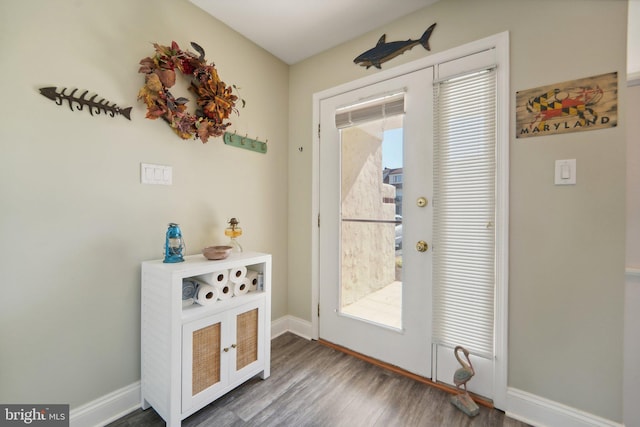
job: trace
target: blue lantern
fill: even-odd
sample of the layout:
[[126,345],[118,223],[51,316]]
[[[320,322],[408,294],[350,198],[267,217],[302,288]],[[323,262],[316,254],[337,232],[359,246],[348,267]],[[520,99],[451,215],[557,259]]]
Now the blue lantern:
[[164,263],[175,263],[184,261],[183,254],[185,247],[181,231],[177,223],[169,223],[166,234]]

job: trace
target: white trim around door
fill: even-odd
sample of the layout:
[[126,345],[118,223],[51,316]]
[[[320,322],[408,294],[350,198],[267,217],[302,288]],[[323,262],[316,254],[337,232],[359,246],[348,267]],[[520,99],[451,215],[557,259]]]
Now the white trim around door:
[[[495,304],[496,308],[495,331],[494,406],[499,409],[506,409],[507,401],[507,374],[508,362],[507,358],[508,292],[508,224],[509,162],[509,114],[510,110],[509,81],[509,32],[504,32],[479,40],[405,64],[317,93],[313,94],[313,120],[311,137],[313,142],[312,179],[313,192],[312,199],[312,215],[319,215],[319,143],[318,128],[320,121],[320,100],[367,85],[372,84],[431,66],[435,66],[483,51],[494,49],[498,67],[497,143],[496,210],[496,275]],[[311,303],[312,317],[312,338],[319,339],[318,305],[319,301],[319,229],[314,220],[311,232],[312,240],[312,299]]]

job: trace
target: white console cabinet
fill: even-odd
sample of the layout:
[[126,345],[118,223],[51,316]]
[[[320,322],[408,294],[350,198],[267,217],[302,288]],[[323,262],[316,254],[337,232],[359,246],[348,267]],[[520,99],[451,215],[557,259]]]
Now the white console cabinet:
[[[184,262],[170,264],[157,260],[142,263],[141,316],[141,397],[143,410],[152,406],[170,427],[180,426],[182,420],[249,379],[257,375],[264,379],[270,375],[271,255],[253,252],[232,253],[226,260],[210,261],[201,255],[187,256]],[[196,304],[184,307],[182,303],[182,280],[243,266],[263,274],[263,285],[261,289],[203,306]]]

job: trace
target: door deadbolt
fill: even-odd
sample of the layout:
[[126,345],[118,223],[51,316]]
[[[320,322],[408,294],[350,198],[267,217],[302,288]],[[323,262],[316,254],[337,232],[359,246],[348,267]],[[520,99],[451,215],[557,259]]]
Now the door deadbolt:
[[417,206],[419,207],[423,207],[427,206],[428,201],[427,200],[425,197],[419,197],[416,202]]
[[428,245],[425,241],[421,240],[416,243],[416,250],[420,252],[426,252],[428,249]]

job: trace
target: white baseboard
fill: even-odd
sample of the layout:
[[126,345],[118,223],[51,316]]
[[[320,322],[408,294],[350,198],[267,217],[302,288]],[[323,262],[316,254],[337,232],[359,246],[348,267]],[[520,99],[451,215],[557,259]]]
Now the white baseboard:
[[640,268],[637,268],[627,267],[625,271],[626,276],[631,277],[631,276],[640,277]]
[[[137,382],[108,394],[95,400],[70,411],[70,427],[102,427],[140,408],[141,398],[140,381]],[[296,317],[287,315],[280,318],[272,322],[271,329],[271,335],[272,339],[286,332],[291,332],[306,339],[311,339],[311,323],[303,320]]]
[[312,336],[312,323],[290,315],[286,315],[272,322],[271,335],[272,339],[286,332],[290,332],[306,339],[310,340]]
[[624,361],[623,370],[624,374],[623,383],[623,417],[624,423],[628,426],[640,426],[640,392],[640,272],[640,268],[634,268],[628,267],[626,271],[624,306]]
[[70,427],[101,427],[114,421],[139,408],[141,399],[141,390],[140,381],[137,382],[108,394],[77,408],[70,410]]
[[507,408],[506,415],[515,419],[537,427],[623,427],[623,425],[597,416],[517,389],[512,388],[508,388],[507,395]]

